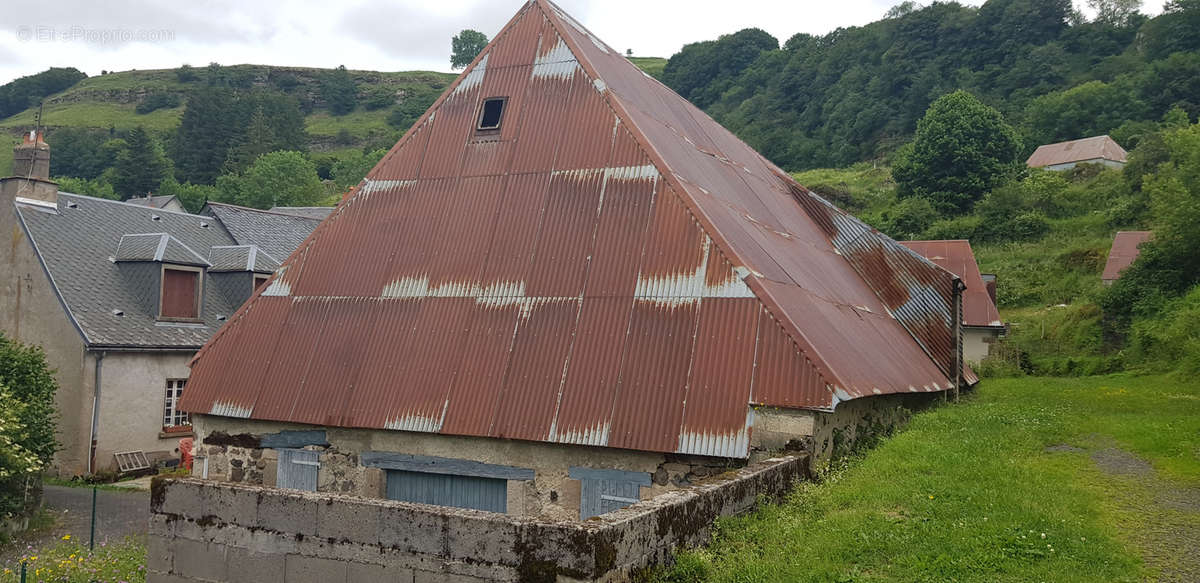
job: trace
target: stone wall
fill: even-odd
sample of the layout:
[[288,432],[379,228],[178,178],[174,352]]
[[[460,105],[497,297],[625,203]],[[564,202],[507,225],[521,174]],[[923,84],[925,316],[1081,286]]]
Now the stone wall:
[[147,579],[149,583],[225,582],[292,583],[392,582],[571,581],[629,581],[648,566],[667,560],[676,547],[705,544],[715,518],[747,512],[763,495],[773,497],[786,493],[797,480],[807,479],[807,460],[802,456],[767,460],[581,523],[545,521],[477,511],[323,493],[311,493],[192,479],[156,479],[152,487]]
[[575,466],[643,472],[651,476],[652,484],[640,490],[643,499],[686,487],[709,477],[745,466],[744,461],[700,456],[658,453],[575,445],[409,432],[327,427],[226,418],[207,415],[193,415],[193,425],[196,436],[196,456],[207,460],[207,479],[273,487],[276,483],[277,452],[260,444],[263,437],[285,431],[324,430],[328,445],[304,447],[319,452],[318,491],[372,497],[383,497],[383,471],[361,465],[359,455],[366,451],[382,451],[460,459],[534,469],[536,479],[527,481],[509,480],[508,514],[542,518],[548,520],[575,520],[579,518],[580,482],[569,477],[569,468]]

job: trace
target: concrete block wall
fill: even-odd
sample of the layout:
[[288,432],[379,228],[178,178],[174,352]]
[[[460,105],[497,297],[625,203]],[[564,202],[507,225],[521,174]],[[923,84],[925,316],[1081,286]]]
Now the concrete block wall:
[[644,568],[668,559],[675,547],[707,542],[714,519],[751,510],[761,495],[783,495],[795,481],[808,478],[808,462],[802,455],[767,460],[584,522],[554,522],[476,511],[323,493],[313,493],[194,479],[157,479],[152,485],[152,509],[148,542],[148,582],[264,583],[431,582],[531,581],[628,581]]

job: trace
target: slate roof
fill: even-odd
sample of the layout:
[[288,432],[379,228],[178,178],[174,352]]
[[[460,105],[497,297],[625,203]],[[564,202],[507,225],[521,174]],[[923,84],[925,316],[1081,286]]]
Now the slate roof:
[[1108,135],[1093,137],[1039,146],[1026,162],[1028,167],[1035,168],[1100,159],[1109,160],[1123,163],[1127,161],[1127,152]]
[[126,201],[127,203],[142,206],[161,209],[166,207],[171,202],[176,199],[175,195],[166,195],[162,196],[154,196],[138,197],[132,198]]
[[[208,267],[211,249],[240,245],[218,218],[163,210],[152,207],[60,192],[56,211],[39,204],[14,203],[19,218],[68,313],[90,347],[185,349],[199,348],[224,321],[218,318],[232,315],[245,297],[228,297],[216,286],[205,284],[201,324],[157,322],[157,272],[159,261]],[[279,262],[262,251],[256,253],[256,270],[271,271]],[[308,231],[293,235],[292,239],[302,239]]]
[[[547,0],[531,0],[279,270],[271,285],[243,307],[196,357],[182,408],[195,413],[299,423],[477,436],[745,458],[756,406],[833,410],[843,401],[880,394],[947,391],[960,376],[954,306],[960,279],[809,192],[707,115],[649,76]],[[506,96],[500,128],[478,131],[482,103]]]
[[208,257],[211,263],[210,272],[249,271],[259,273],[271,273],[280,267],[280,262],[269,254],[254,245],[229,246],[213,247]]
[[330,215],[335,207],[325,207],[271,207],[270,212],[286,214],[322,220]]
[[198,266],[208,266],[209,262],[188,246],[169,234],[165,233],[149,233],[145,234],[126,234],[121,237],[115,256],[116,262],[129,261],[135,262],[148,261],[165,262],[178,264]]
[[209,202],[200,213],[217,217],[239,245],[255,245],[275,258],[283,259],[290,255],[320,223],[322,219],[283,212],[268,211],[221,203]]
[[1140,254],[1140,245],[1152,238],[1152,231],[1121,231],[1116,233],[1102,276],[1102,281],[1114,281],[1119,279],[1121,273],[1133,263]]

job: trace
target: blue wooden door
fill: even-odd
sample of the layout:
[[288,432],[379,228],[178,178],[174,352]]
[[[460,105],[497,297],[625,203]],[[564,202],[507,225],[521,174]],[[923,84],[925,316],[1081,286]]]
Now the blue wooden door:
[[387,470],[387,498],[394,500],[482,510],[505,514],[507,506],[507,481],[503,479],[487,478],[397,470]]

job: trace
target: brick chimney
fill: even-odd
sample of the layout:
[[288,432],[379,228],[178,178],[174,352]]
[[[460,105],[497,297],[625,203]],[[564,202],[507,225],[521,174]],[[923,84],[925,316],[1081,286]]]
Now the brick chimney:
[[6,201],[17,197],[57,204],[58,185],[50,179],[50,147],[44,140],[41,131],[32,131],[24,136],[23,142],[15,147],[13,153],[13,175],[0,180],[0,193]]

